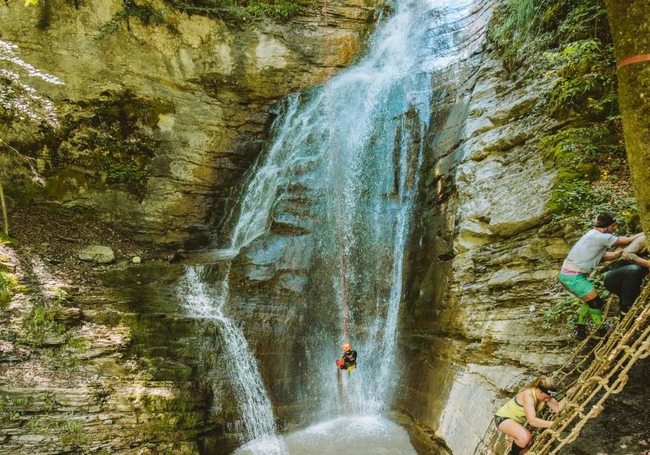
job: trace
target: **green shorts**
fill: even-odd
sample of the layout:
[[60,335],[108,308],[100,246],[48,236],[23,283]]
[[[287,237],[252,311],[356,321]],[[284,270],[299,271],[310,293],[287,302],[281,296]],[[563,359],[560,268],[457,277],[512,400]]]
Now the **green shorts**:
[[581,298],[595,290],[594,285],[590,282],[586,276],[581,274],[573,275],[567,275],[560,273],[558,276],[559,280],[564,287],[579,298]]

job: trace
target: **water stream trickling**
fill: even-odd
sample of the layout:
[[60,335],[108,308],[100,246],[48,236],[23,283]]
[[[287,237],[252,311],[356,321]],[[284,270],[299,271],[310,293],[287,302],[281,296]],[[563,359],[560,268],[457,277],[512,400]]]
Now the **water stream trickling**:
[[224,315],[224,306],[229,296],[228,283],[229,270],[225,271],[224,277],[215,289],[208,286],[203,276],[205,272],[205,266],[187,267],[184,279],[178,289],[179,297],[188,313],[194,317],[215,324],[223,340],[225,350],[224,363],[232,381],[244,431],[247,439],[264,441],[266,453],[270,455],[287,453],[282,440],[276,437],[276,427],[271,404],[260,376],[255,358],[248,348],[248,344],[242,332],[231,319]]
[[[374,435],[395,434],[378,416],[390,409],[394,386],[399,378],[400,359],[395,356],[406,249],[431,112],[433,74],[475,51],[479,41],[460,32],[471,27],[471,11],[480,0],[405,0],[395,6],[395,13],[376,29],[367,55],[354,66],[333,77],[326,85],[288,97],[273,129],[273,141],[255,165],[240,200],[230,237],[213,256],[230,260],[266,233],[273,222],[293,227],[301,236],[310,269],[307,276],[310,283],[304,290],[314,308],[319,308],[320,319],[305,329],[305,351],[311,370],[310,398],[317,418],[328,422],[344,411],[338,398],[339,390],[333,363],[338,355],[345,321],[349,321],[349,339],[360,354],[359,369],[343,378],[349,413],[358,416],[344,422],[344,426],[367,425],[378,430]],[[249,442],[238,453],[269,453],[291,449],[291,453],[321,453],[314,449],[299,449],[321,431],[336,431],[342,422],[328,424],[286,437],[278,443],[271,406],[252,355],[250,365],[239,365],[230,371]],[[198,318],[216,321],[227,351],[248,345],[237,325],[225,316],[229,292],[228,272],[216,288],[208,289],[200,277],[200,268],[188,268],[183,295],[187,311]],[[415,453],[407,442],[403,451],[395,449],[392,453]],[[267,441],[274,441],[275,449],[268,449]]]

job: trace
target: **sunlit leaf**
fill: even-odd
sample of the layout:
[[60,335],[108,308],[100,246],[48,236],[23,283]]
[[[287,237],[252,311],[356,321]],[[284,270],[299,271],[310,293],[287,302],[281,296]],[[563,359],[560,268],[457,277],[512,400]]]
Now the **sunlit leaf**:
[[38,5],[39,0],[25,0],[25,7],[32,5],[34,6]]

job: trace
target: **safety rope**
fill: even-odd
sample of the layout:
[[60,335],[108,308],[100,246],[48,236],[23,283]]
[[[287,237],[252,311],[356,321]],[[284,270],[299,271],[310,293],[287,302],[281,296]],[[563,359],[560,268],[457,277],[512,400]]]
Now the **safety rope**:
[[325,62],[327,73],[327,77],[326,86],[328,98],[328,109],[330,128],[330,136],[332,141],[334,156],[335,188],[336,190],[337,230],[339,257],[339,267],[341,279],[341,287],[343,310],[343,327],[344,343],[348,343],[348,288],[346,275],[347,265],[347,261],[344,248],[344,237],[342,217],[342,205],[343,187],[340,172],[341,167],[340,158],[340,149],[336,134],[336,128],[335,117],[333,111],[333,99],[331,81],[332,73],[330,53],[330,43],[328,27],[328,21],[327,0],[323,0],[324,31],[325,43]]

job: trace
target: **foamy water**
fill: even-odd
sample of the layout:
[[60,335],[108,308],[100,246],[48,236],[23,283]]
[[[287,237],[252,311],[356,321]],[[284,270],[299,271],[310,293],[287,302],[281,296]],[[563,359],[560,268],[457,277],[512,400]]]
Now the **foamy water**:
[[[319,423],[300,431],[293,432],[282,437],[288,455],[331,455],[341,453],[348,453],[356,455],[416,455],[417,453],[411,444],[406,430],[393,422],[379,416],[346,416]],[[260,455],[274,452],[267,451],[277,447],[277,441],[269,440],[254,440],[235,451],[235,455]]]

